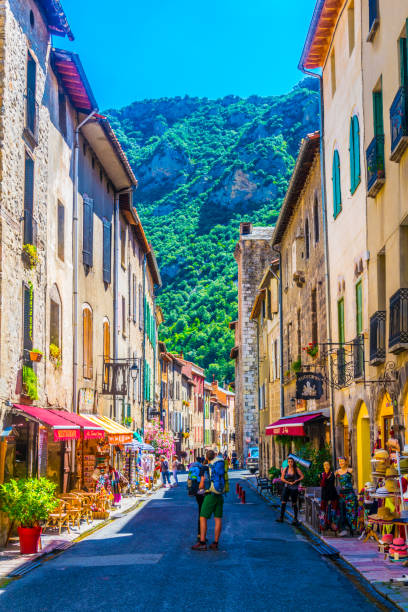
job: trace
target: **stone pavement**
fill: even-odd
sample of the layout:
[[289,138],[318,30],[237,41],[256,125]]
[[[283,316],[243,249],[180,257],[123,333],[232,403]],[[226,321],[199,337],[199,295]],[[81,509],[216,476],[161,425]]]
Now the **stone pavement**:
[[[34,563],[42,557],[55,551],[61,550],[70,546],[73,542],[77,541],[99,529],[114,519],[120,518],[123,514],[128,512],[149,497],[151,493],[149,491],[147,494],[131,496],[122,498],[121,507],[111,511],[108,519],[93,520],[88,523],[85,521],[81,521],[80,527],[74,526],[70,526],[70,534],[65,527],[59,535],[57,528],[49,528],[41,537],[42,549],[38,553],[30,555],[20,555],[19,540],[18,536],[11,537],[7,547],[0,547],[0,581],[2,581],[14,572],[17,574],[18,570],[30,562]],[[152,493],[160,487],[160,485],[155,487]]]

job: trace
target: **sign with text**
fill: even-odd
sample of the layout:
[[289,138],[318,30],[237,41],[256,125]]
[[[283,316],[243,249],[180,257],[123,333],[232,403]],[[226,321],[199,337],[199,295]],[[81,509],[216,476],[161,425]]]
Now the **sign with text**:
[[307,372],[298,372],[296,375],[296,399],[309,400],[320,399],[323,394],[323,374]]
[[79,439],[80,437],[80,430],[79,428],[77,429],[54,429],[54,441],[64,441],[68,440]]

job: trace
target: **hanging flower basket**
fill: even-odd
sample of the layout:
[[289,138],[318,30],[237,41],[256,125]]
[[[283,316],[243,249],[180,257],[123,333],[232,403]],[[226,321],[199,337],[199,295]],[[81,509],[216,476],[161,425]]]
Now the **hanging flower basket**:
[[307,354],[313,358],[315,358],[318,354],[318,345],[315,343],[309,343],[308,346],[303,350],[306,350]]
[[31,269],[35,268],[39,262],[39,258],[36,246],[28,243],[23,245],[22,255],[25,262],[27,266]]
[[32,351],[29,351],[30,360],[34,362],[39,362],[42,360],[43,354],[41,351],[33,349]]

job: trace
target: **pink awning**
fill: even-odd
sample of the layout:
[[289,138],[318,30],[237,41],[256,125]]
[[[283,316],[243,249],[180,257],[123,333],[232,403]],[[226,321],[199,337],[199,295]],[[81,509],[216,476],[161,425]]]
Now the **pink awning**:
[[35,406],[33,406],[14,404],[14,408],[15,408],[29,416],[53,429],[54,435],[54,441],[60,441],[80,438],[80,426],[75,424],[61,416],[58,412],[59,411],[49,410]]
[[84,439],[97,439],[104,438],[105,432],[103,428],[96,425],[79,414],[66,411],[60,411],[52,409],[48,411],[69,421],[75,425],[78,425],[83,431]]
[[266,435],[277,435],[300,436],[305,436],[306,434],[303,425],[314,420],[319,419],[323,416],[321,412],[308,415],[302,415],[291,417],[283,418],[266,427],[265,431]]

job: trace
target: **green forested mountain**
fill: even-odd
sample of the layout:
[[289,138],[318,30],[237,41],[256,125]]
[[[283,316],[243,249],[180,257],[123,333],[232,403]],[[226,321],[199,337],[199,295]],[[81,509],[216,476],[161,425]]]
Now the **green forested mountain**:
[[318,93],[313,79],[305,79],[287,95],[276,97],[251,97],[244,99],[232,95],[218,100],[190,97],[141,101],[107,113],[138,178],[139,186],[135,194],[135,204],[149,238],[155,248],[163,280],[158,300],[164,311],[165,322],[161,329],[161,336],[170,350],[183,351],[185,357],[205,367],[207,376],[229,381],[233,379],[234,366],[229,357],[234,337],[227,325],[237,315],[236,266],[233,255],[241,220],[261,225],[272,225],[277,217],[302,136],[318,127]]

